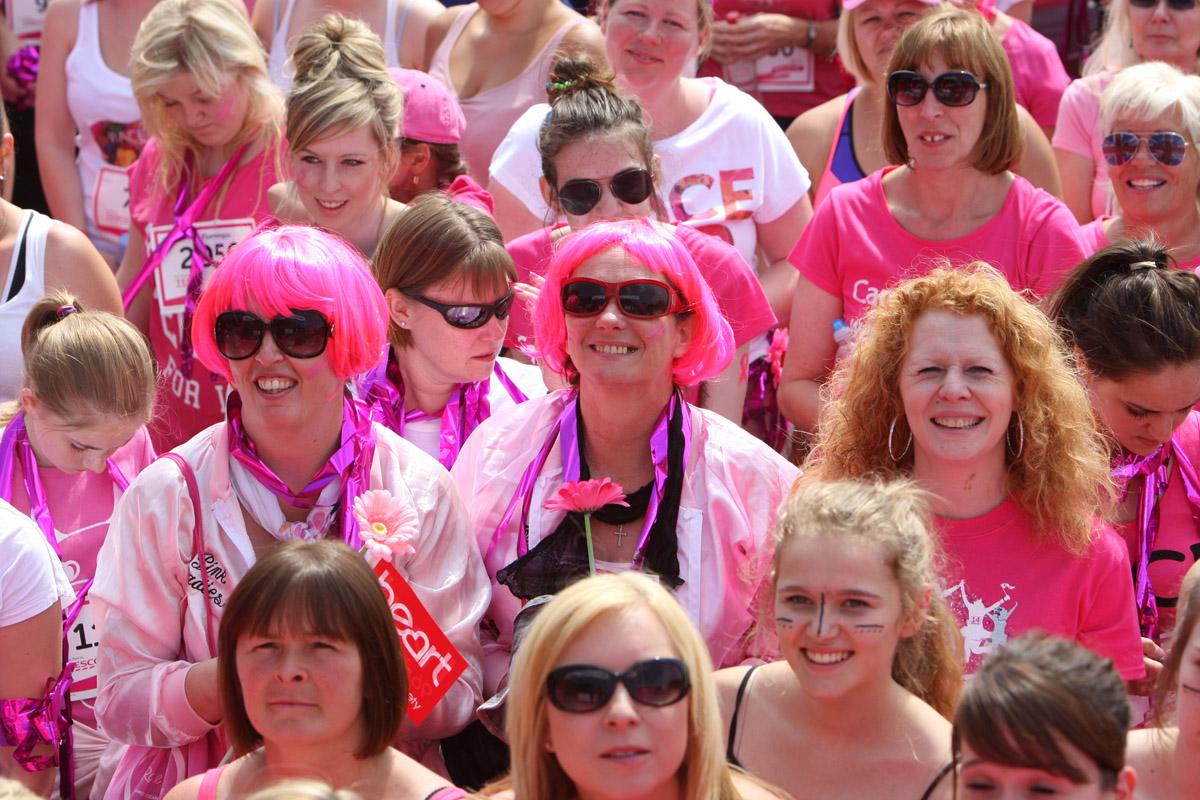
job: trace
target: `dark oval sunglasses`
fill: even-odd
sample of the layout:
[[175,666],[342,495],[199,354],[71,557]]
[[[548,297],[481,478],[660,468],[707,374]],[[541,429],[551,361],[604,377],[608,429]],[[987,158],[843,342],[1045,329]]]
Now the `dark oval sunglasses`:
[[438,302],[418,294],[403,292],[406,296],[439,312],[445,321],[451,326],[462,329],[475,329],[483,326],[494,316],[499,320],[505,320],[509,315],[514,298],[514,294],[510,291],[496,302],[489,304],[449,304]]
[[[566,182],[558,189],[559,204],[564,212],[573,216],[582,216],[591,211],[600,201],[603,189],[600,182],[592,179],[574,179]],[[650,172],[644,168],[636,167],[623,170],[615,174],[608,182],[609,191],[619,200],[630,205],[642,203],[650,196],[653,190],[653,180]]]
[[247,311],[237,310],[222,312],[215,320],[214,332],[217,349],[226,358],[232,360],[242,360],[253,356],[261,347],[265,331],[269,330],[276,345],[281,352],[290,357],[304,359],[317,357],[323,353],[329,340],[333,334],[333,326],[320,311],[308,309],[291,309],[291,316],[278,316],[268,322]]
[[915,106],[923,101],[928,90],[932,88],[935,98],[943,105],[949,107],[960,107],[970,105],[975,99],[980,90],[988,87],[988,83],[979,81],[972,73],[964,71],[949,71],[938,76],[931,81],[919,73],[911,70],[899,70],[888,75],[887,88],[889,97],[897,106]]
[[547,679],[547,691],[550,702],[558,709],[572,713],[588,713],[604,707],[611,699],[618,683],[623,684],[633,700],[639,704],[657,707],[672,705],[685,697],[691,689],[687,667],[681,660],[674,658],[657,658],[637,662],[619,674],[597,666],[584,664],[565,665],[550,672]]
[[1102,141],[1102,151],[1106,162],[1112,166],[1119,166],[1128,162],[1134,158],[1143,141],[1153,159],[1162,165],[1172,167],[1179,166],[1185,158],[1188,141],[1182,134],[1170,131],[1160,131],[1147,134],[1140,134],[1127,131],[1118,131],[1108,134]]
[[570,280],[563,285],[562,302],[564,313],[573,316],[594,316],[600,314],[614,296],[622,312],[628,316],[642,318],[654,318],[687,311],[688,307],[679,297],[675,290],[663,282],[651,279],[637,279],[614,283],[593,279],[579,278]]
[[[1167,0],[1167,7],[1172,10],[1183,11],[1187,11],[1193,9],[1196,4],[1196,0]],[[1145,9],[1151,9],[1157,7],[1159,0],[1129,0],[1129,4],[1132,6]]]

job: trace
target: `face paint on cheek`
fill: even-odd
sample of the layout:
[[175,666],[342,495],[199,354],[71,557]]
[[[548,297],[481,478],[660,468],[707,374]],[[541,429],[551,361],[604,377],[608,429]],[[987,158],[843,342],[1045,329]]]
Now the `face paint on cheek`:
[[864,633],[883,633],[885,626],[881,624],[860,624],[855,626],[855,629]]
[[784,628],[789,629],[795,627],[795,622],[791,617],[780,616],[775,619],[776,626],[779,628]]
[[826,599],[824,592],[820,596],[819,612],[817,630],[816,632],[818,636],[823,634],[823,625],[825,613]]

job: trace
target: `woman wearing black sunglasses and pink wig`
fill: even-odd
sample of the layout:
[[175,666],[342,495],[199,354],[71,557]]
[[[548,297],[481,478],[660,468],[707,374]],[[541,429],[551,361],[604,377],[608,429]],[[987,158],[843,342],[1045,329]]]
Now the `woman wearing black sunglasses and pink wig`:
[[1112,0],[1108,5],[1105,30],[1083,67],[1083,76],[1070,84],[1063,94],[1052,144],[1062,181],[1064,200],[1082,224],[1113,210],[1113,199],[1101,140],[1109,133],[1101,123],[1101,96],[1112,79],[1123,70],[1142,62],[1163,61],[1191,76],[1200,72],[1200,13],[1194,0]]
[[1185,75],[1164,62],[1151,62],[1130,67],[1120,72],[1104,92],[1101,105],[1103,158],[1118,207],[1115,216],[1104,215],[1084,226],[1080,236],[1088,252],[1095,252],[1119,240],[1154,239],[1166,248],[1180,268],[1195,270],[1200,264],[1200,158],[1195,144],[1200,133],[1200,75]]
[[513,755],[511,775],[483,795],[526,800],[568,800],[572,798],[620,798],[624,800],[761,800],[784,797],[733,769],[725,761],[720,732],[720,719],[709,654],[687,614],[661,585],[645,575],[628,574],[595,576],[569,587],[547,604],[529,629],[514,663],[507,720]]
[[386,542],[395,567],[469,665],[420,726],[406,722],[399,737],[407,753],[420,757],[428,741],[454,733],[466,725],[481,697],[477,627],[488,600],[488,584],[458,496],[447,472],[417,448],[371,420],[369,410],[346,391],[346,380],[375,366],[385,342],[388,309],[364,261],[349,244],[311,227],[283,227],[254,233],[230,252],[201,298],[192,332],[198,359],[230,382],[226,421],[210,427],[174,451],[175,463],[162,459],[139,474],[120,501],[99,560],[92,596],[102,648],[97,716],[112,739],[131,744],[110,790],[152,787],[159,796],[182,779],[214,767],[226,752],[216,730],[223,720],[218,691],[215,633],[231,592],[260,555],[284,540],[340,539],[357,549],[364,545],[354,502],[371,489],[371,501],[396,523]]
[[1004,52],[981,15],[951,9],[925,18],[903,34],[892,53],[886,86],[891,100],[884,114],[884,146],[892,166],[830,192],[790,257],[800,274],[790,327],[791,346],[778,395],[780,409],[799,429],[813,433],[824,397],[823,388],[840,348],[832,333],[838,319],[852,325],[877,302],[879,294],[904,278],[926,274],[942,260],[956,266],[983,259],[1001,271],[1015,290],[1045,294],[1056,288],[1063,274],[1084,258],[1075,220],[1060,201],[1009,170],[1022,149],[1010,70]]
[[386,296],[390,319],[388,356],[360,381],[360,391],[384,424],[450,468],[468,436],[485,418],[547,391],[539,368],[498,357],[513,306],[515,270],[495,224],[483,211],[455,202],[440,192],[420,197],[384,234],[372,262],[375,275]]
[[590,518],[595,569],[607,572],[648,571],[670,586],[706,640],[714,663],[724,666],[771,653],[750,635],[773,514],[798,470],[733,423],[683,401],[681,390],[724,369],[733,351],[732,335],[686,248],[659,224],[640,219],[596,224],[566,237],[552,259],[536,310],[536,334],[546,366],[564,377],[571,387],[528,402],[484,422],[467,443],[452,471],[461,494],[471,498],[471,523],[493,583],[492,603],[484,626],[485,686],[491,694],[508,672],[514,620],[526,600],[555,592],[589,572],[589,554],[581,515],[543,507],[567,482],[607,478],[623,486],[628,505],[607,504]]

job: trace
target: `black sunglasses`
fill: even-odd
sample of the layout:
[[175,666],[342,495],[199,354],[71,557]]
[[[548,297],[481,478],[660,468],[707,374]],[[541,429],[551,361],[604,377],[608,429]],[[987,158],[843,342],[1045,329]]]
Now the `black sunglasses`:
[[462,329],[474,329],[483,326],[494,316],[499,320],[504,320],[508,317],[514,298],[514,294],[510,291],[497,301],[490,304],[449,304],[438,302],[417,294],[403,293],[408,297],[439,312],[449,325]]
[[[1167,0],[1167,7],[1172,10],[1183,11],[1192,10],[1196,4],[1196,0]],[[1158,4],[1158,0],[1129,0],[1130,5],[1138,8],[1149,9],[1155,8]]]
[[674,658],[657,658],[637,662],[622,673],[617,674],[597,666],[582,664],[573,664],[557,668],[550,672],[547,681],[548,696],[551,703],[560,710],[572,713],[587,713],[604,707],[612,698],[618,682],[624,685],[633,700],[643,705],[659,707],[671,705],[684,698],[691,689],[687,667],[681,660]]
[[[599,203],[603,190],[600,182],[592,179],[574,179],[566,182],[558,190],[559,204],[565,213],[575,216],[585,215]],[[627,204],[638,204],[646,200],[653,192],[653,183],[651,174],[647,169],[638,167],[623,170],[615,174],[608,182],[611,193],[619,200]]]
[[899,106],[915,106],[923,101],[928,90],[932,88],[936,99],[943,105],[949,107],[958,107],[970,105],[975,99],[979,91],[990,84],[981,82],[972,73],[964,71],[952,71],[941,74],[931,81],[919,73],[911,70],[901,70],[889,74],[887,82],[887,91],[892,102]]
[[651,279],[638,279],[614,283],[591,279],[581,278],[568,281],[562,288],[562,302],[564,313],[573,316],[594,316],[603,312],[614,295],[622,312],[628,316],[642,318],[654,318],[689,310],[675,291],[665,283]]
[[260,349],[265,332],[269,330],[276,345],[281,352],[290,357],[304,359],[317,357],[323,353],[329,340],[333,334],[333,326],[320,311],[291,309],[291,316],[278,316],[268,322],[249,312],[239,310],[222,312],[216,319],[214,329],[217,350],[226,358],[232,360],[241,360],[251,357]]
[[1127,131],[1119,131],[1108,134],[1102,141],[1102,151],[1106,162],[1112,166],[1119,166],[1128,162],[1135,157],[1143,141],[1146,143],[1148,152],[1160,164],[1171,167],[1179,166],[1185,158],[1188,141],[1181,133],[1169,131],[1160,131],[1147,134],[1140,134]]

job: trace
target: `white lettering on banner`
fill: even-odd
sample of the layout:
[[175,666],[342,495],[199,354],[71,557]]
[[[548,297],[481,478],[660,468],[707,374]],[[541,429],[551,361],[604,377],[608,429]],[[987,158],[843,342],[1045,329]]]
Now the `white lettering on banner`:
[[[414,628],[413,616],[407,605],[395,597],[394,590],[388,582],[381,582],[401,640],[410,657],[421,667],[425,667],[431,657],[438,663],[433,670],[432,677],[433,685],[440,688],[440,673],[451,669],[448,656],[437,651],[425,633]],[[422,643],[418,646],[413,643],[417,641]]]
[[170,390],[175,397],[179,398],[196,411],[200,411],[199,398],[199,380],[192,378],[187,378],[180,372],[173,355],[168,355],[167,361],[161,372],[162,376],[168,383]]

